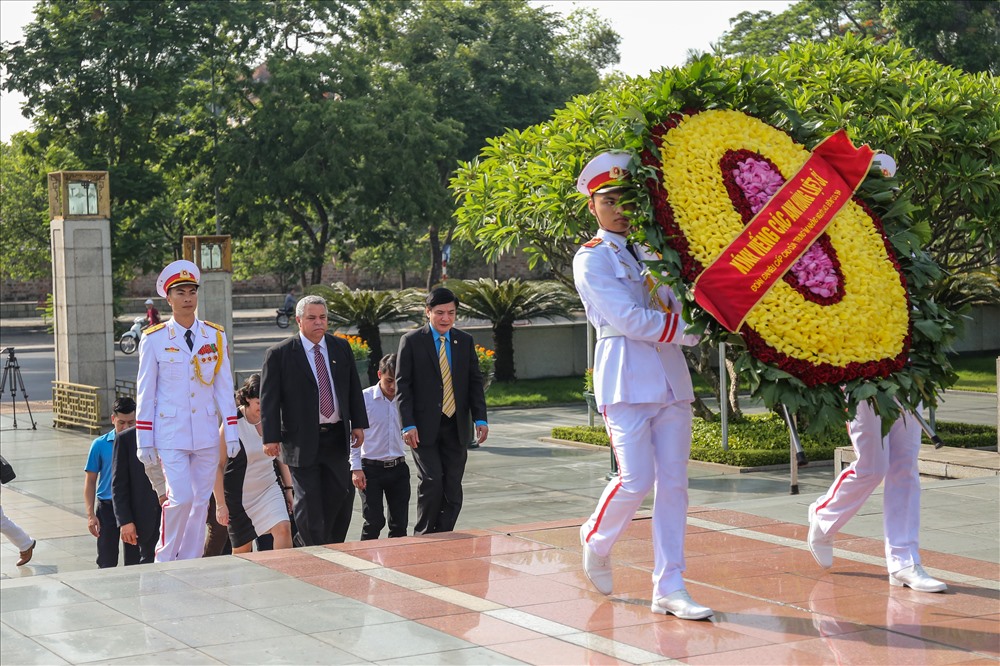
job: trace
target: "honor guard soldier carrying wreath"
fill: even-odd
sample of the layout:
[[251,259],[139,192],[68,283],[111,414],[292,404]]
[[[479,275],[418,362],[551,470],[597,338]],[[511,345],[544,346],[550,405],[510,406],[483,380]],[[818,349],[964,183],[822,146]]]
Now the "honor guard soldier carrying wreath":
[[630,229],[630,206],[620,200],[629,188],[629,154],[609,151],[590,160],[577,180],[577,190],[589,199],[588,207],[600,226],[596,236],[579,248],[573,263],[574,280],[589,321],[597,331],[594,374],[596,400],[605,422],[620,473],[606,488],[592,516],[581,527],[584,572],[599,591],[608,595],[614,590],[610,552],[650,490],[655,488],[652,524],[654,555],[652,611],[685,619],[703,619],[712,615],[712,609],[694,603],[686,590],[682,575],[685,568],[683,549],[688,501],[687,465],[691,444],[693,387],[680,345],[696,345],[700,337],[686,334],[679,301],[668,287],[655,285],[644,262],[658,259],[648,249],[631,244],[627,237]]
[[219,419],[223,419],[227,453],[231,458],[238,453],[237,415],[227,339],[222,327],[196,318],[200,272],[191,261],[178,260],[164,268],[157,281],[157,290],[170,306],[173,316],[165,322],[146,329],[139,346],[136,426],[138,439],[137,457],[145,464],[152,464],[159,456],[166,481],[167,499],[162,508],[161,531],[155,559],[159,562],[200,557],[203,552],[208,501],[213,489],[218,459]]

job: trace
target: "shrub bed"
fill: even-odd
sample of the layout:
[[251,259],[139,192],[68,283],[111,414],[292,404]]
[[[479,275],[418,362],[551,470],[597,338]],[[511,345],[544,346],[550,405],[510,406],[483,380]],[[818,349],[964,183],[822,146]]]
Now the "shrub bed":
[[[782,418],[774,414],[746,416],[746,420],[729,423],[729,451],[721,448],[721,424],[717,421],[711,423],[695,417],[693,424],[691,460],[749,467],[789,463],[789,434]],[[946,422],[937,422],[937,432],[947,445],[960,448],[970,448],[996,446],[998,429],[991,426]],[[807,459],[811,461],[832,460],[835,448],[851,444],[845,428],[842,432],[820,438],[799,434]],[[608,435],[602,426],[560,426],[552,429],[552,437],[590,444],[608,446]],[[925,436],[923,443],[930,444]]]

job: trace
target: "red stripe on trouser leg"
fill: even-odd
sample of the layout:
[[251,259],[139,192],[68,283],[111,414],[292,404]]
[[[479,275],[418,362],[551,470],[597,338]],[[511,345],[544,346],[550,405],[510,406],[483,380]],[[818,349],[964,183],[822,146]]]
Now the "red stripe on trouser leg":
[[[597,532],[603,517],[608,506],[617,492],[621,487],[621,475],[619,474],[615,488],[609,493],[601,507],[593,527],[584,540],[588,542],[595,532]],[[620,470],[620,466],[618,459],[610,429],[607,426],[607,419],[606,414],[602,413],[609,436],[609,445],[615,458],[616,466]]]
[[829,492],[827,498],[824,502],[817,506],[817,511],[825,508],[834,498],[842,483],[849,477],[855,473],[854,468],[849,468],[842,473],[833,487]]
[[[842,472],[835,483],[829,491],[826,500],[817,506],[816,511],[823,509],[834,499],[838,490],[844,481],[850,476],[855,473],[853,465]],[[857,449],[854,445],[854,440],[852,436],[852,447],[855,451],[856,460],[860,457]],[[846,426],[849,436],[852,434],[849,421]]]

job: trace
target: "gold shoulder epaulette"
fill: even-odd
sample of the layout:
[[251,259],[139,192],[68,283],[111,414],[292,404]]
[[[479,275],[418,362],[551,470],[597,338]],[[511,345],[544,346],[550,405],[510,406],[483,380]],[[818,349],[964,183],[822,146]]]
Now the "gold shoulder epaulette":
[[209,321],[204,321],[204,323],[208,326],[213,328],[221,332],[225,332],[223,326],[214,323]]
[[144,335],[148,335],[164,328],[167,325],[163,322],[156,324],[145,329],[143,332]]
[[591,248],[595,247],[601,243],[602,243],[603,239],[599,237],[594,237],[589,241],[583,244],[583,247]]

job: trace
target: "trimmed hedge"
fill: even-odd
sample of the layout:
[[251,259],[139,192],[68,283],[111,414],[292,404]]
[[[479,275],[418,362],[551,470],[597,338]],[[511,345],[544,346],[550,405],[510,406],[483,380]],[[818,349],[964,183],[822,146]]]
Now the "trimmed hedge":
[[[782,417],[772,414],[747,416],[745,421],[729,423],[729,451],[721,448],[721,424],[696,418],[693,422],[691,459],[747,467],[783,464],[789,463],[789,434]],[[937,422],[937,432],[947,445],[959,448],[971,448],[995,446],[997,441],[996,427],[948,422]],[[835,448],[851,445],[846,429],[821,439],[802,434],[800,436],[807,459],[811,461],[832,460]],[[602,426],[561,426],[552,428],[552,437],[596,445],[608,446],[608,435]],[[925,437],[923,443],[931,444]]]

